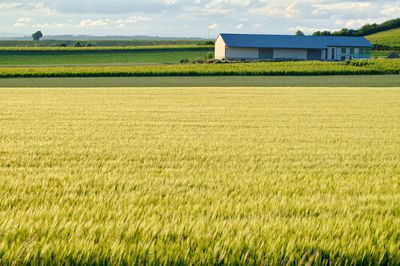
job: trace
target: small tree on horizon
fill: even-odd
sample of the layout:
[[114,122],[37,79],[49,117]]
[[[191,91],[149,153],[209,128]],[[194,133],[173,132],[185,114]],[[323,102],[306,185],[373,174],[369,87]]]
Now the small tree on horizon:
[[43,35],[41,31],[38,31],[34,33],[33,32],[32,37],[34,41],[39,41],[41,37],[42,39]]
[[300,30],[298,30],[295,34],[295,35],[300,36],[304,36],[305,34]]

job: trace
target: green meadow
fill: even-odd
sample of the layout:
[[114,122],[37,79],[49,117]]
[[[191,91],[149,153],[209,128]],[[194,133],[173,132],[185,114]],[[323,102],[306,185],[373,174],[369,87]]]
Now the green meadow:
[[134,47],[128,48],[124,47],[108,48],[31,48],[4,48],[0,49],[0,65],[67,65],[102,64],[126,64],[149,63],[179,63],[181,59],[192,59],[199,58],[204,59],[207,53],[214,50],[212,48],[201,46],[174,47],[170,46],[162,46],[158,47]]
[[284,264],[361,265],[400,265],[400,88],[251,88],[149,88],[1,88],[0,96],[0,265],[74,264],[104,265],[109,264],[221,264],[280,265]]

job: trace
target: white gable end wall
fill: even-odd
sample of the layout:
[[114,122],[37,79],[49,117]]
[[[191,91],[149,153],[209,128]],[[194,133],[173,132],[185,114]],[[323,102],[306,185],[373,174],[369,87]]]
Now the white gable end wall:
[[225,59],[226,57],[225,52],[226,48],[226,44],[225,43],[221,36],[219,36],[216,41],[215,46],[215,59]]

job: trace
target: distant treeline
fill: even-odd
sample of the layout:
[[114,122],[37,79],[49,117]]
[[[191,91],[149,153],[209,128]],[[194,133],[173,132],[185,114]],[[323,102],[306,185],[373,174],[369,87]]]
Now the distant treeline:
[[400,18],[390,20],[380,24],[367,24],[363,26],[359,29],[358,30],[350,29],[343,28],[342,30],[334,32],[326,31],[318,31],[314,33],[313,32],[313,36],[365,36],[393,29],[400,28]]
[[0,40],[0,47],[121,47],[144,46],[160,46],[183,45],[212,45],[215,43],[213,41],[201,40],[67,40],[65,41],[55,40],[27,41],[17,40]]

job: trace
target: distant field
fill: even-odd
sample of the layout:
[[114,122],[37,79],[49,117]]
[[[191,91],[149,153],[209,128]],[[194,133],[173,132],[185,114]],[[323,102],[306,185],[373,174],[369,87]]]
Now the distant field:
[[0,53],[34,54],[51,53],[49,52],[60,53],[97,53],[101,52],[105,53],[124,52],[157,51],[184,50],[191,50],[202,49],[213,50],[215,46],[209,45],[161,45],[157,46],[129,46],[107,47],[0,47]]
[[357,74],[361,75],[374,74],[400,74],[400,60],[354,60],[350,62],[330,62],[308,61],[272,62],[220,64],[191,64],[169,65],[133,66],[91,66],[86,67],[82,66],[70,67],[0,67],[0,78],[31,77],[98,77],[139,76],[225,76],[234,75],[246,76],[250,75],[259,76],[286,75],[353,75]]
[[237,265],[400,265],[400,141],[400,88],[140,88],[74,89],[64,88],[0,89],[0,265],[136,265],[210,265],[222,264]]
[[393,47],[397,47],[398,49],[396,50],[400,50],[400,27],[399,29],[395,29],[387,31],[382,32],[375,34],[367,36],[366,37],[371,43],[375,44],[388,46]]
[[94,48],[44,48],[34,49],[30,48],[0,49],[0,65],[36,65],[67,64],[105,64],[144,63],[178,63],[182,59],[191,59],[200,58],[204,59],[208,51],[213,51],[213,48],[202,46],[179,47],[175,48],[169,46],[160,48],[150,47],[136,48],[138,47],[112,49]]
[[0,87],[88,87],[183,87],[279,87],[400,87],[400,75],[343,75],[337,76],[333,75],[331,76],[222,76],[170,77],[100,77],[68,78],[22,78],[0,79]]
[[208,40],[89,40],[81,41],[83,40],[65,41],[52,40],[30,41],[0,40],[0,47],[59,47],[63,45],[67,44],[73,47],[79,43],[83,46],[92,45],[90,46],[105,47],[116,47],[120,46],[124,47],[129,46],[154,46],[177,45],[191,45],[204,44]]

